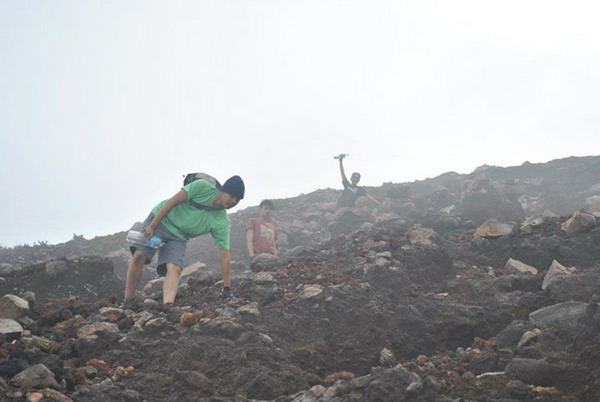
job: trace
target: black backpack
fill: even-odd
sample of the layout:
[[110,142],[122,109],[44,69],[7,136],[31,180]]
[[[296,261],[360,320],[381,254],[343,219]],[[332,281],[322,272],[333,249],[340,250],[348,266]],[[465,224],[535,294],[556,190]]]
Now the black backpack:
[[[190,173],[185,175],[183,184],[184,186],[193,182],[200,179],[204,179],[219,189],[221,188],[221,184],[217,179],[210,175],[205,173]],[[212,206],[203,205],[198,203],[194,201],[189,200],[188,203],[194,207],[201,210],[210,211],[220,210],[224,208],[219,208]]]
[[188,184],[197,180],[202,179],[206,180],[213,185],[218,188],[222,187],[220,183],[217,179],[210,175],[205,173],[190,173],[186,175],[185,176],[183,184],[184,186]]

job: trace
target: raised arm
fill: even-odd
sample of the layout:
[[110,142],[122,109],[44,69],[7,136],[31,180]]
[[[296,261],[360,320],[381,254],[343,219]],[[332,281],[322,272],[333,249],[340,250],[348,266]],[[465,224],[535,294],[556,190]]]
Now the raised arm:
[[340,156],[339,159],[339,165],[342,181],[343,182],[348,182],[347,178],[346,177],[343,165],[343,157]]

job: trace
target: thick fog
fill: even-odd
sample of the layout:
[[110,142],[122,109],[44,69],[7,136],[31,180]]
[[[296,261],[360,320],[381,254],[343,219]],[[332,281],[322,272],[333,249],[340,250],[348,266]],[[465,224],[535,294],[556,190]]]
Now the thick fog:
[[595,2],[509,1],[494,3],[475,1],[183,1],[129,2],[4,0],[0,4],[0,186],[2,190],[0,245],[5,246],[43,241],[65,242],[77,234],[87,238],[120,231],[143,219],[155,204],[179,191],[184,173],[204,170],[223,180],[237,173],[245,179],[247,192],[238,209],[258,204],[262,198],[285,198],[327,187],[341,188],[338,166],[332,155],[344,152],[351,154],[345,161],[347,172],[360,171],[364,186],[417,180],[451,171],[467,173],[484,164],[507,166],[571,156],[599,154],[598,138],[600,93],[600,27],[596,21],[599,7]]

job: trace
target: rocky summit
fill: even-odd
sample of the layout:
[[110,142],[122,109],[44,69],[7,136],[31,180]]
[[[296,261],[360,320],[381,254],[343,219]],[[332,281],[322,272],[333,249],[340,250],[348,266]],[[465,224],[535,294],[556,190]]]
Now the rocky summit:
[[289,199],[275,200],[274,220],[280,232],[277,257],[261,255],[249,260],[245,252],[245,222],[258,213],[255,205],[232,214],[233,298],[222,300],[217,253],[209,237],[190,240],[176,304],[161,305],[161,279],[148,267],[135,305],[125,309],[121,302],[128,255],[124,232],[88,240],[75,236],[72,241],[57,245],[40,244],[0,249],[0,400],[33,401],[467,401],[598,401],[600,392],[600,157],[577,157],[507,168],[484,166],[467,175],[449,173],[421,181],[367,188],[382,204],[361,198],[355,208],[336,208],[341,191],[326,189]]

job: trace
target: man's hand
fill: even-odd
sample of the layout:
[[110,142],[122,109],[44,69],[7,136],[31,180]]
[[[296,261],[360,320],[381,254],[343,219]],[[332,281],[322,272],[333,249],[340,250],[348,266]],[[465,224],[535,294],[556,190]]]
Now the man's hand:
[[142,228],[142,232],[146,238],[151,238],[153,235],[155,231],[155,229],[151,224],[149,225],[143,229]]

